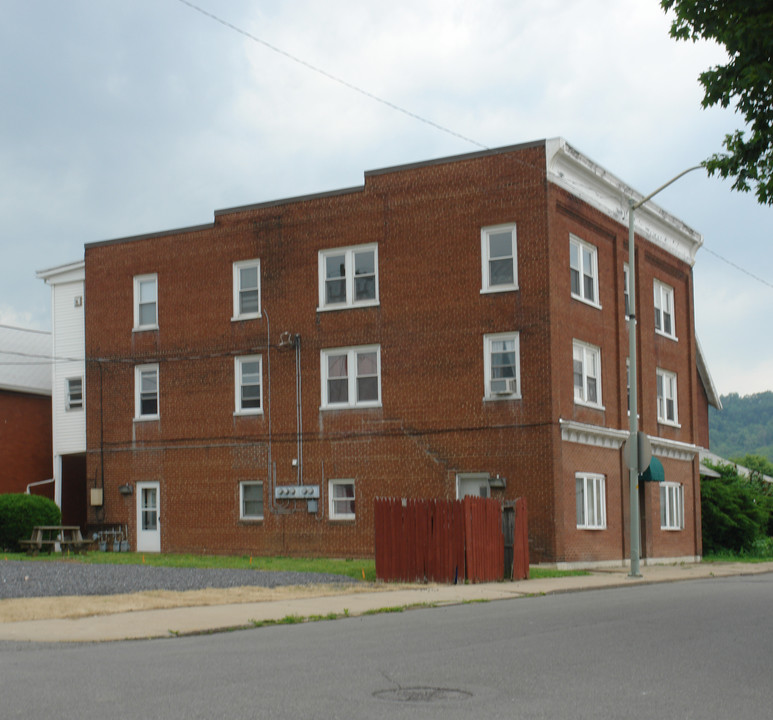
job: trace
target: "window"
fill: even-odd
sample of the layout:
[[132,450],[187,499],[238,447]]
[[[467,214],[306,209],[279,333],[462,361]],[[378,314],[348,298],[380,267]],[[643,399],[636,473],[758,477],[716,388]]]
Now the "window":
[[66,380],[66,399],[65,404],[66,410],[74,410],[83,408],[83,404],[82,377],[72,378]]
[[600,348],[577,341],[574,341],[573,351],[574,398],[576,403],[599,407],[601,407],[601,382],[600,359]]
[[240,482],[240,519],[249,520],[263,520],[263,482]]
[[677,483],[665,482],[660,484],[660,503],[661,529],[668,530],[681,530],[684,526],[684,513],[683,486]]
[[598,288],[597,248],[570,234],[570,261],[571,295],[575,298],[599,307]]
[[355,519],[355,487],[354,480],[346,479],[348,480],[329,480],[329,515],[330,519],[340,519],[351,520]]
[[630,305],[629,282],[629,266],[626,262],[623,269],[624,293],[624,310],[626,319],[630,316],[631,310]]
[[379,406],[381,401],[380,388],[380,346],[367,346],[363,347],[321,350],[322,408],[372,407]]
[[675,339],[674,310],[674,293],[673,288],[655,279],[654,284],[655,327],[657,332],[664,335]]
[[577,473],[575,477],[576,481],[576,499],[577,527],[584,529],[606,529],[606,522],[605,477],[602,475],[582,473]]
[[509,333],[505,334],[484,335],[484,346],[485,398],[490,399],[509,399],[515,397],[520,397],[519,338],[518,333]]
[[262,357],[258,355],[235,358],[235,414],[257,414],[262,412]]
[[678,423],[677,382],[677,377],[675,373],[659,369],[657,369],[657,414],[658,422],[675,425],[679,424]]
[[365,245],[349,248],[319,251],[319,309],[334,309],[378,304],[378,262],[376,245]]
[[134,330],[154,329],[158,327],[157,300],[157,275],[153,274],[134,277]]
[[482,292],[492,292],[513,290],[517,289],[517,254],[516,231],[515,225],[510,224],[495,227],[483,228],[481,232],[482,256]]
[[157,419],[159,416],[159,402],[158,379],[159,369],[157,364],[152,365],[141,365],[135,367],[135,419]]
[[256,259],[233,263],[233,316],[234,320],[260,317],[261,310],[260,303],[260,261]]

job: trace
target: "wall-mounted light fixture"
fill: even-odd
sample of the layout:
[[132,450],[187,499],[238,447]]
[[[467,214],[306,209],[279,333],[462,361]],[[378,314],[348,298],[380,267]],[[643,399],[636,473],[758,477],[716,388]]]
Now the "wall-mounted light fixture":
[[130,484],[119,485],[119,491],[121,495],[128,496],[133,494],[133,486]]
[[506,485],[506,478],[497,475],[489,478],[489,487],[493,489],[505,489]]

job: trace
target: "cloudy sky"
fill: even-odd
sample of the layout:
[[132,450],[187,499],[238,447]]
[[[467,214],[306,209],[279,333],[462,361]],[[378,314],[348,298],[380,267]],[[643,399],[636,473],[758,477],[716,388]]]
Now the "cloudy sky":
[[[708,44],[675,43],[668,35],[669,20],[655,0],[389,0],[194,0],[223,23],[177,0],[1,0],[0,17],[0,323],[50,330],[50,292],[34,271],[81,259],[84,243],[211,222],[214,210],[363,184],[364,171],[495,147],[559,136],[645,195],[720,148],[723,136],[739,125],[732,110],[702,110],[698,73],[725,58],[721,48]],[[689,174],[658,196],[656,202],[705,236],[694,270],[697,332],[719,393],[773,391],[773,212],[701,171]],[[447,133],[367,96],[366,92],[452,131]]]

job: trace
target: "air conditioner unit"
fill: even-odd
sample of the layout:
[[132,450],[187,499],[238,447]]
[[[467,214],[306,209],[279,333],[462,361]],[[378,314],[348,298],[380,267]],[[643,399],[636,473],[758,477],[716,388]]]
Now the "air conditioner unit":
[[495,389],[494,395],[510,395],[515,394],[517,389],[516,378],[508,378],[503,381],[504,385],[496,390]]

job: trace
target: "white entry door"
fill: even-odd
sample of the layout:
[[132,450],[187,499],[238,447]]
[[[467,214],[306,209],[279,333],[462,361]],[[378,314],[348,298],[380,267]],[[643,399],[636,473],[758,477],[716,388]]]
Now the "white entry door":
[[158,482],[137,482],[137,552],[160,552],[160,487]]

